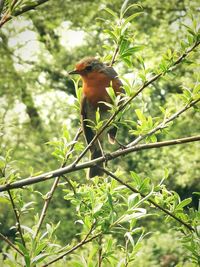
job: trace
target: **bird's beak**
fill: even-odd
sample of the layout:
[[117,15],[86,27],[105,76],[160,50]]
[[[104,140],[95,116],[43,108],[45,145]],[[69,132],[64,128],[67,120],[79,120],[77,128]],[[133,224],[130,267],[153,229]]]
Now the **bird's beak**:
[[78,74],[79,74],[81,73],[77,70],[73,70],[73,71],[68,72],[69,75]]

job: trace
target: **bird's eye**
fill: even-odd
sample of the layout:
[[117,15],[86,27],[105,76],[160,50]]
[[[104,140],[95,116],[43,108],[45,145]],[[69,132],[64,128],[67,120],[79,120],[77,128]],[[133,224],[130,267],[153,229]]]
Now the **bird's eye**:
[[90,71],[92,70],[92,66],[91,65],[87,65],[89,66],[86,66],[85,70]]

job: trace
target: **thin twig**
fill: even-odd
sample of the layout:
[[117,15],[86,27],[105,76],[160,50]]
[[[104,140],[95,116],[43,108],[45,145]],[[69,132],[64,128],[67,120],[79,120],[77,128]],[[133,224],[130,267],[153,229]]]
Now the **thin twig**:
[[26,178],[22,180],[13,183],[0,186],[0,192],[3,192],[8,190],[9,189],[13,189],[22,188],[22,187],[48,180],[58,176],[61,176],[67,173],[69,173],[87,168],[89,168],[101,162],[103,162],[111,160],[118,157],[126,155],[132,152],[150,149],[155,148],[159,148],[167,146],[178,145],[186,143],[195,142],[200,141],[200,136],[193,136],[195,137],[190,137],[172,140],[154,143],[145,144],[137,145],[136,146],[118,150],[112,153],[106,154],[105,157],[100,157],[94,160],[88,161],[80,164],[75,167],[73,165],[69,165],[64,168],[57,169],[53,171],[39,175],[34,177]]
[[134,146],[140,142],[140,141],[144,139],[148,136],[149,136],[166,127],[167,124],[172,121],[178,117],[187,110],[191,107],[198,103],[200,100],[200,98],[197,99],[193,101],[188,104],[184,105],[186,106],[184,107],[174,114],[168,118],[166,119],[150,131],[147,134],[143,135],[142,135],[137,138],[126,147],[129,147]]
[[[34,238],[36,238],[41,228],[43,222],[46,216],[47,210],[51,200],[59,182],[61,176],[58,176],[53,183],[53,184],[50,190],[47,194],[45,200],[44,206],[43,206],[41,214],[39,218],[39,219],[35,233]],[[82,132],[81,128],[79,128],[74,138],[73,143],[70,148],[68,155],[62,164],[61,167],[62,169],[66,164],[67,160],[69,157],[70,153],[73,149],[78,139]]]
[[112,66],[115,62],[116,57],[119,51],[119,45],[117,45],[114,51],[111,62],[110,61],[110,66]]
[[99,243],[98,241],[99,246],[98,253],[98,267],[101,267],[102,265],[102,259],[103,261],[102,254],[102,235],[100,235],[99,238]]
[[16,207],[11,193],[9,189],[8,192],[8,193],[12,206],[16,219],[17,224],[16,222],[17,227],[22,243],[24,247],[26,247],[24,238],[23,237],[22,231],[21,227],[20,220],[17,208]]
[[10,247],[11,247],[15,250],[22,256],[24,256],[24,255],[11,241],[5,236],[1,233],[0,232],[0,237],[7,243],[8,243]]
[[[156,207],[161,210],[168,215],[183,225],[188,229],[191,231],[194,231],[193,227],[182,220],[166,209],[162,207],[154,201],[150,199],[147,199],[147,201]],[[115,180],[119,182],[119,183],[123,185],[132,191],[132,192],[137,193],[141,195],[141,197],[145,198],[147,196],[136,189],[120,179],[112,173],[109,171],[101,167],[96,166],[100,169]]]
[[0,21],[0,28],[7,22],[12,19],[12,18],[20,15],[28,11],[33,10],[40,5],[50,0],[39,0],[35,1],[35,3],[28,5],[22,7],[16,10],[12,13],[12,12],[10,13],[8,9],[7,12],[3,15],[1,20]]
[[72,184],[70,180],[71,179],[67,179],[69,178],[64,175],[61,176],[66,180],[68,184],[71,188],[75,196],[76,194],[76,190],[74,186]]
[[102,233],[98,234],[84,241],[79,242],[79,243],[69,250],[56,258],[53,260],[42,266],[42,267],[46,267],[50,265],[55,262],[56,262],[69,254],[73,252],[79,248],[90,242],[95,239],[101,235],[101,234]]

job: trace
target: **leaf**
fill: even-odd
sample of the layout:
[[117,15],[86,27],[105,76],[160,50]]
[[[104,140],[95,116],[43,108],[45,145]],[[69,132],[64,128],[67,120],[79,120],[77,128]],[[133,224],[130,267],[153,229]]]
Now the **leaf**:
[[124,1],[124,2],[121,9],[121,13],[122,17],[126,14],[124,13],[128,13],[126,12],[133,7],[138,7],[142,9],[142,6],[138,4],[133,4],[129,5],[126,9],[127,1]]
[[131,194],[128,198],[128,207],[129,209],[133,208],[135,204],[139,201],[139,194],[138,193],[135,193]]
[[157,138],[155,134],[153,135],[151,135],[150,138],[151,142],[153,142],[153,143],[157,142]]
[[121,55],[121,57],[124,57],[131,56],[136,52],[143,50],[144,46],[142,45],[138,46],[140,45],[136,46],[126,49]]
[[135,13],[130,16],[126,19],[125,20],[122,25],[122,28],[125,28],[126,25],[134,19],[143,13],[145,12],[138,12],[136,13]]
[[98,124],[100,121],[100,117],[99,106],[96,111],[96,123]]
[[178,204],[175,209],[176,210],[183,210],[181,209],[191,203],[192,199],[190,198],[186,198],[188,199],[185,199]]
[[195,86],[193,90],[194,95],[195,94],[198,94],[200,91],[200,84],[199,84]]
[[146,118],[140,109],[136,109],[135,112],[137,116],[141,122],[146,122]]
[[[118,37],[113,31],[109,30],[106,29],[105,31],[104,29],[104,33],[108,34],[115,42],[116,44],[118,41]],[[110,46],[108,46],[108,47],[110,51]]]
[[108,191],[107,196],[109,205],[113,211],[114,207],[113,209],[113,203],[112,196]]
[[99,203],[94,207],[93,212],[95,215],[98,211],[99,212],[103,205],[103,203]]
[[42,261],[44,259],[50,254],[47,253],[42,253],[38,255],[32,259],[31,263],[38,263]]
[[104,8],[104,10],[117,19],[118,19],[118,17],[117,13],[113,11],[109,8]]
[[25,230],[33,236],[34,236],[35,233],[32,229],[32,228],[27,227],[29,226],[21,225],[21,228]]
[[138,219],[145,216],[146,214],[146,209],[140,208],[136,209],[135,209],[132,214],[126,214],[124,217],[123,215],[119,221],[120,223],[125,222],[129,222],[133,219]]
[[133,248],[135,244],[135,243],[133,238],[130,232],[126,232],[124,236],[125,238],[126,236],[132,245]]
[[111,85],[111,87],[107,87],[106,90],[108,94],[112,100],[114,103],[115,101],[115,99],[116,97],[114,89],[112,87]]
[[141,186],[142,182],[142,180],[138,174],[133,171],[130,172],[131,176],[135,182],[137,186]]

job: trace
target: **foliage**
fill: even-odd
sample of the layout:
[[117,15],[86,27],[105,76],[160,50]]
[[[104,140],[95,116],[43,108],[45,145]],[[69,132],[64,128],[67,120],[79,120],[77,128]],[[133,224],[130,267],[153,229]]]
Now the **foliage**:
[[[1,114],[0,133],[1,142],[0,147],[0,188],[7,186],[0,194],[1,255],[0,265],[5,266],[75,266],[178,266],[198,266],[200,262],[199,253],[199,229],[198,186],[196,181],[199,177],[199,143],[184,144],[171,147],[143,150],[127,154],[123,157],[112,159],[113,151],[119,153],[124,149],[105,145],[105,161],[109,160],[103,177],[96,177],[88,182],[84,166],[78,171],[73,170],[77,163],[84,162],[90,163],[84,152],[88,150],[78,129],[81,97],[82,91],[79,79],[73,81],[69,79],[67,73],[82,56],[97,55],[103,60],[117,69],[125,91],[121,96],[115,96],[112,85],[106,89],[113,103],[104,103],[109,106],[111,119],[102,119],[98,109],[96,113],[96,121],[91,123],[97,134],[112,124],[119,128],[119,140],[125,148],[137,147],[141,141],[146,147],[164,141],[199,134],[199,113],[200,87],[199,81],[198,48],[200,38],[197,1],[169,1],[164,4],[157,1],[144,0],[142,6],[131,1],[78,1],[19,1],[0,1],[1,26],[0,39],[0,110]],[[72,171],[54,179],[53,186],[51,180],[25,187],[9,190],[9,185],[22,180],[26,177],[33,177],[64,166],[72,167]],[[75,47],[70,47],[74,36],[85,36]],[[50,174],[46,173],[43,180],[52,178]]]

